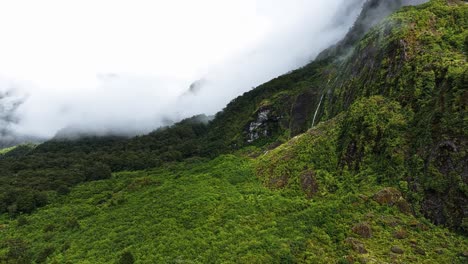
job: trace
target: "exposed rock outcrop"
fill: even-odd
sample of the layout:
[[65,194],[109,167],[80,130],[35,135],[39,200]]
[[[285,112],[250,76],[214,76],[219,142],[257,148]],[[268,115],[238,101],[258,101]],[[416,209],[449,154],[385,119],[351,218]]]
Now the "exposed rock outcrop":
[[352,229],[353,232],[363,238],[371,238],[373,234],[372,229],[369,223],[365,222],[362,222],[355,225]]
[[315,173],[310,170],[303,173],[302,172],[301,179],[301,185],[302,189],[306,194],[308,198],[312,198],[318,191],[319,189],[319,185],[315,176]]
[[254,114],[255,120],[249,122],[245,127],[244,132],[246,135],[246,143],[252,143],[259,139],[264,138],[268,138],[276,129],[277,131],[279,117],[275,116],[271,108],[266,107],[262,107]]
[[394,188],[389,187],[382,190],[376,193],[373,197],[373,199],[377,202],[382,205],[395,206],[402,212],[408,214],[412,213],[411,212],[411,207],[409,203],[403,198],[402,193],[398,190]]
[[353,250],[360,254],[364,254],[368,253],[368,252],[363,243],[360,241],[354,238],[350,238],[352,237],[348,238],[344,241],[349,245],[350,245]]

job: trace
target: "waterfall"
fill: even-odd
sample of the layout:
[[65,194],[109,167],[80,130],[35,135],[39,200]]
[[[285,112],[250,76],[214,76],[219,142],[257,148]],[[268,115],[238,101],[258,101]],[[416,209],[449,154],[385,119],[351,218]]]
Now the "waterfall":
[[317,115],[323,99],[324,95],[323,93],[321,97],[318,105],[314,115],[312,124],[311,128],[313,128],[315,123],[315,120]]

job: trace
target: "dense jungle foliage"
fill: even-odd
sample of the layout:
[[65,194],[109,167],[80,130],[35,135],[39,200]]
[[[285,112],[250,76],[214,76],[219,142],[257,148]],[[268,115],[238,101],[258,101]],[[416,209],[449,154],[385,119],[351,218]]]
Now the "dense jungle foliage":
[[[316,60],[301,68],[274,79],[236,98],[214,117],[197,116],[148,134],[132,138],[113,136],[102,137],[84,136],[76,140],[57,138],[38,145],[23,145],[0,151],[0,260],[9,263],[114,263],[170,263],[174,262],[191,263],[391,263],[464,263],[468,256],[468,157],[467,153],[468,123],[468,6],[464,0],[434,0],[422,5],[401,7],[401,1],[369,0],[345,39],[322,53]],[[362,22],[379,11],[382,4],[398,11],[371,27]]]
[[308,200],[301,192],[290,189],[273,190],[264,186],[255,174],[256,162],[250,158],[227,154],[210,161],[203,159],[191,159],[184,162],[167,164],[157,169],[134,172],[118,172],[110,179],[82,184],[72,189],[70,194],[56,198],[51,204],[30,215],[23,215],[14,220],[5,220],[0,229],[2,233],[0,255],[12,263],[132,263],[132,258],[137,263],[351,263],[361,261],[380,263],[384,261],[404,263],[414,262],[437,263],[463,263],[463,249],[467,247],[466,238],[434,225],[423,218],[416,218],[409,213],[400,212],[399,207],[381,202],[402,197],[397,190],[390,190],[396,193],[395,198],[380,194],[384,188],[377,185],[349,182],[331,177],[321,188],[320,196]]

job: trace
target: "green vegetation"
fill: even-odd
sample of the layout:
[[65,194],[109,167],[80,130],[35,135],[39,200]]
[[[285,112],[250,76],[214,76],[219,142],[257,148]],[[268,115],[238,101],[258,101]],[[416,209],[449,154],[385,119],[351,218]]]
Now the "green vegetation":
[[8,148],[0,149],[0,155],[6,154],[7,153],[15,148],[16,147],[10,147]]
[[[335,46],[323,52],[316,61],[264,84],[235,99],[212,119],[198,116],[135,138],[86,136],[75,140],[55,139],[37,146],[20,146],[0,153],[0,260],[9,263],[171,263],[176,262],[199,263],[378,263],[463,263],[467,261],[468,203],[468,118],[468,62],[468,5],[460,0],[433,0],[418,7],[404,7],[370,29],[363,22],[373,9],[365,9],[346,38]],[[371,0],[366,7],[382,2]],[[310,130],[315,112],[318,118]]]
[[[57,194],[66,194],[69,188],[81,182],[109,178],[111,171],[136,170],[160,166],[163,162],[178,161],[192,156],[201,155],[208,156],[207,152],[200,153],[203,141],[197,141],[206,130],[207,125],[194,121],[199,119],[199,116],[192,119],[185,120],[170,128],[163,128],[148,135],[133,138],[111,137],[87,137],[74,141],[58,139],[46,142],[37,146],[31,145],[21,145],[0,156],[0,213],[8,213],[13,216],[22,213],[29,213],[43,204],[37,204],[33,199],[23,200],[23,193],[45,196],[53,196]],[[22,203],[26,206],[17,206]]]
[[[174,163],[155,170],[116,173],[111,179],[82,184],[73,189],[69,195],[60,198],[34,214],[13,220],[4,219],[1,229],[2,234],[0,254],[9,264],[26,260],[53,263],[130,263],[133,257],[135,263],[171,263],[175,262],[200,263],[327,263],[367,260],[379,263],[391,259],[403,263],[421,261],[433,263],[462,263],[463,257],[459,255],[468,245],[465,238],[451,233],[442,228],[434,226],[424,219],[401,213],[396,207],[380,205],[371,198],[380,187],[368,185],[369,189],[359,193],[352,193],[341,187],[322,198],[307,199],[303,194],[287,189],[274,191],[265,187],[254,174],[255,160],[229,155],[210,161],[195,159],[181,163]],[[355,226],[363,222],[370,226],[372,235],[365,239]],[[393,246],[404,250],[404,254],[398,255],[390,251]],[[367,252],[360,255],[356,249]]]

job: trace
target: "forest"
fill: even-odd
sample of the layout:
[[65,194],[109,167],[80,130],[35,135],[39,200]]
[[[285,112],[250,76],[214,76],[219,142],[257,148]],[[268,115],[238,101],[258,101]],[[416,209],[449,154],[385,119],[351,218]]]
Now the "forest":
[[466,263],[468,256],[468,133],[468,6],[464,0],[433,0],[418,6],[394,5],[392,14],[370,27],[363,22],[382,1],[370,0],[345,39],[324,51],[311,63],[261,85],[231,101],[223,110],[212,117],[196,116],[136,137],[84,135],[75,140],[58,137],[40,144],[26,144],[0,150],[0,262],[15,263]]

